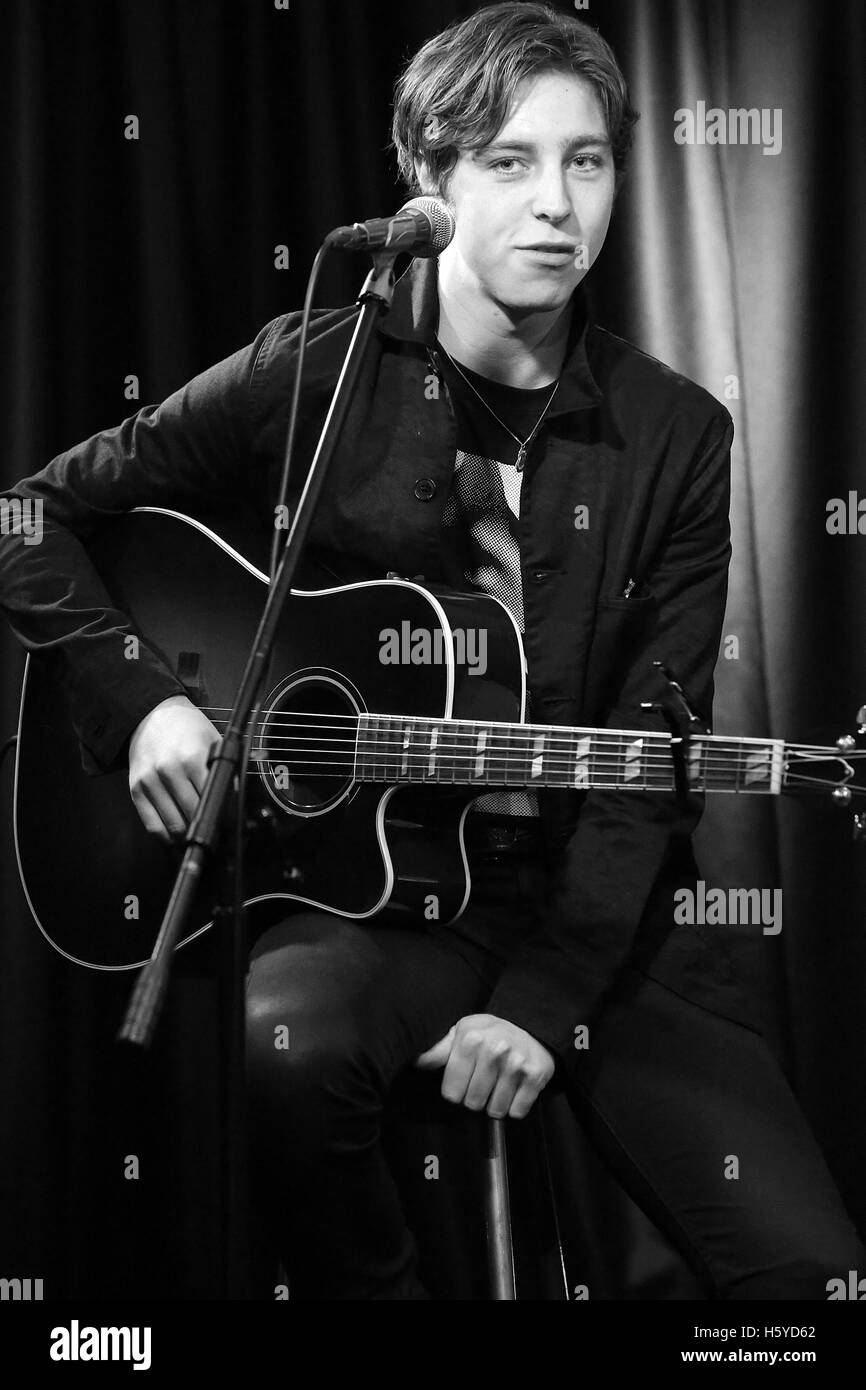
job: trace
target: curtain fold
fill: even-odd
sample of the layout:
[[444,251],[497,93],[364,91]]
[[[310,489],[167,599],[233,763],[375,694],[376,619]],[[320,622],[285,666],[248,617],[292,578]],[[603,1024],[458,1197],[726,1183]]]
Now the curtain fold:
[[[866,177],[863,64],[866,53],[866,11],[856,3],[819,8],[803,0],[655,0],[611,0],[594,8],[593,18],[621,56],[641,115],[628,188],[623,190],[614,260],[602,269],[595,296],[624,335],[701,384],[725,404],[735,420],[732,478],[733,555],[725,635],[739,639],[737,655],[723,643],[716,675],[715,731],[826,744],[852,730],[866,684],[862,595],[866,549],[862,535],[829,535],[826,526],[830,498],[866,497],[862,443],[866,421],[866,280],[861,249]],[[726,928],[744,966],[765,977],[768,1033],[779,1048],[854,1215],[864,1220],[862,1074],[865,1057],[864,852],[850,842],[851,813],[835,808],[827,791],[807,801],[755,804],[758,798],[712,798],[697,838],[704,877],[716,887],[781,887],[784,930],[773,939]],[[767,112],[769,132],[782,131],[778,154],[751,143],[675,143],[676,112],[700,113],[708,120],[712,110]]]

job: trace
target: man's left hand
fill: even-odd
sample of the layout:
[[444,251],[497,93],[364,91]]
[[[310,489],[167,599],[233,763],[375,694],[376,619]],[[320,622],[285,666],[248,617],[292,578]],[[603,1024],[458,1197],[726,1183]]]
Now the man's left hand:
[[463,1017],[451,1028],[446,1036],[416,1059],[416,1067],[432,1069],[445,1066],[441,1090],[443,1097],[473,1110],[486,1109],[491,1117],[523,1118],[528,1114],[535,1100],[554,1074],[554,1059],[545,1047],[526,1031],[507,1021],[487,1013]]

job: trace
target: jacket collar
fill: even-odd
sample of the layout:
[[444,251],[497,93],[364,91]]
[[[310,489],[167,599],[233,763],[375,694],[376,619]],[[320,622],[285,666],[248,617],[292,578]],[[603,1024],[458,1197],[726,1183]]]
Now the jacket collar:
[[[396,283],[390,309],[377,325],[380,331],[395,339],[433,346],[438,318],[438,260],[432,258],[414,258]],[[558,392],[547,417],[593,407],[603,400],[603,394],[592,373],[587,354],[587,335],[591,327],[584,288],[579,284],[572,298],[573,310],[565,359]]]

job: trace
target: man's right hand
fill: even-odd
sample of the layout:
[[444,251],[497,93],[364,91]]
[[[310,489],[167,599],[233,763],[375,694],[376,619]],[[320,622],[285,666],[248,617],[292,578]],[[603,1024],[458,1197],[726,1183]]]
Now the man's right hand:
[[129,745],[129,786],[133,802],[145,828],[167,844],[176,843],[183,837],[196,809],[206,780],[208,756],[212,747],[221,740],[221,735],[212,723],[185,695],[175,695],[164,700],[146,715],[133,732]]

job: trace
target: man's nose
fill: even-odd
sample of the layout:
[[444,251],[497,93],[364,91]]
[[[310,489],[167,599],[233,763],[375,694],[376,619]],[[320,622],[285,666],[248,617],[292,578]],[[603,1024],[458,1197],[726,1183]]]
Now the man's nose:
[[572,205],[565,173],[560,164],[541,171],[534,191],[533,210],[536,216],[544,216],[555,222],[563,221],[572,211]]

